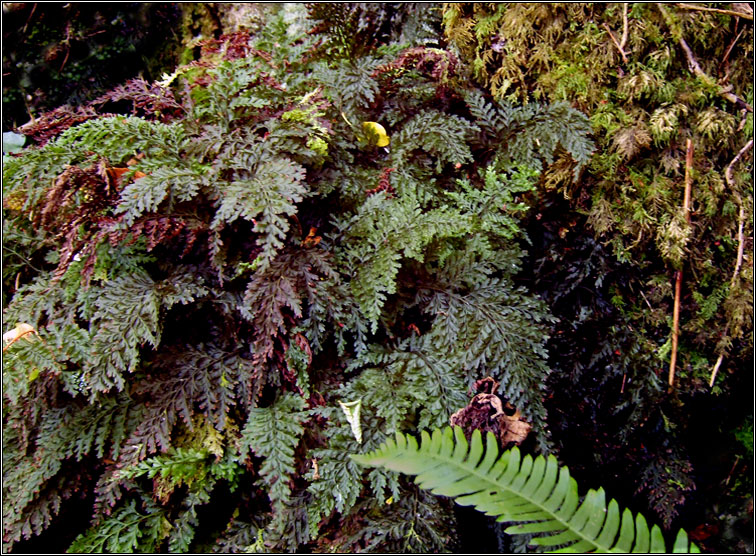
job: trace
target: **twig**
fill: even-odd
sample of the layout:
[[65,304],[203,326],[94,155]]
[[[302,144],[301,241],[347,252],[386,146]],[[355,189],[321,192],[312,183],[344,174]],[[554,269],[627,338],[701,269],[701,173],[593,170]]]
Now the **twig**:
[[[680,45],[685,52],[688,63],[689,70],[693,73],[709,86],[714,88],[718,88],[718,94],[727,100],[753,113],[753,108],[741,98],[731,92],[732,86],[725,87],[720,85],[713,79],[705,73],[694,56],[692,51],[683,37],[680,29],[672,17],[663,3],[657,3],[658,8],[662,14],[674,37],[677,38]],[[681,7],[690,6],[686,4],[676,4]],[[746,17],[746,15],[733,12],[731,13]]]
[[733,465],[725,481],[725,485],[728,485],[731,478],[736,468],[738,463],[739,463],[740,455],[736,455],[734,464]]
[[740,37],[746,28],[742,28],[736,36],[729,46],[722,59],[722,61],[720,64],[720,68],[726,63],[735,45]]
[[627,43],[629,27],[628,24],[628,3],[623,3],[623,32],[622,37],[620,41],[620,49],[623,51]]
[[714,384],[718,371],[723,361],[724,355],[725,354],[721,353],[720,354],[713,368],[713,369],[709,384],[710,388],[712,388]]
[[746,143],[746,144],[738,153],[728,166],[725,171],[725,179],[728,186],[732,190],[734,187],[734,183],[732,175],[733,170],[734,166],[740,159],[744,154],[752,149],[753,145],[753,138]]
[[690,10],[709,12],[717,13],[725,15],[729,15],[734,17],[738,17],[753,21],[753,14],[729,10],[715,8],[711,8],[697,5],[682,3],[677,3],[676,5],[678,8]]
[[704,72],[698,63],[686,41],[680,36],[679,43],[685,52],[688,62],[688,69],[708,85],[719,88],[719,92],[720,96],[742,108],[744,108],[750,112],[753,112],[753,108],[741,98],[736,95],[728,88],[720,86],[710,77]]
[[22,333],[9,341],[7,345],[2,348],[2,353],[4,353],[17,341],[30,335],[30,334],[39,337],[35,330],[32,329]]
[[627,57],[623,49],[611,31],[606,23],[602,23],[604,27],[608,33],[612,41],[617,48],[622,58],[625,65],[627,65],[628,61]]
[[652,306],[645,295],[643,291],[641,289],[640,293],[650,310],[651,309],[653,312],[653,308]]
[[[738,227],[738,248],[735,269],[731,278],[730,285],[730,290],[734,287],[741,269],[744,256],[744,231],[745,214],[742,201],[737,194],[739,204]],[[725,181],[732,192],[735,186],[732,174],[734,166],[744,154],[752,149],[753,145],[753,138],[746,143],[746,144],[738,153],[725,170]],[[718,371],[725,355],[721,352],[712,370],[709,386],[713,387]],[[727,328],[724,333],[727,334]]]
[[30,15],[29,15],[25,24],[22,30],[22,33],[25,34],[28,26],[35,12],[37,7],[36,1],[33,5]]
[[676,271],[675,294],[673,312],[673,323],[672,340],[671,355],[668,382],[670,391],[673,389],[677,356],[679,328],[679,319],[680,301],[682,278],[682,270]]
[[[682,268],[676,272],[675,295],[673,310],[673,322],[672,347],[668,382],[670,392],[674,384],[675,370],[677,355],[679,328],[679,320],[681,289],[682,281]],[[689,208],[690,204],[691,182],[691,171],[693,160],[693,146],[692,141],[688,138],[687,143],[685,180],[685,189],[683,205],[683,211],[689,224],[690,222],[690,213]]]

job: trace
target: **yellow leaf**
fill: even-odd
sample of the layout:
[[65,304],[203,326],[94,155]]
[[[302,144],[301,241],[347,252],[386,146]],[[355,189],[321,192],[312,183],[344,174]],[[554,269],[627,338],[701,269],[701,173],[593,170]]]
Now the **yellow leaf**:
[[377,146],[382,147],[389,145],[390,141],[385,129],[382,125],[376,122],[367,121],[362,124],[364,132],[368,135],[369,142]]

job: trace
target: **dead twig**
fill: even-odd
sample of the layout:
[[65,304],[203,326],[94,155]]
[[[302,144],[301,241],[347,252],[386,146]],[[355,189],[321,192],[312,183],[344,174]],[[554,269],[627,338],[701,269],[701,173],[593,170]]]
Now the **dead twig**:
[[740,31],[732,41],[724,55],[720,64],[720,68],[726,64],[733,49],[735,45],[743,33],[746,28],[740,29]]
[[679,42],[686,55],[689,69],[693,73],[708,85],[719,88],[719,92],[720,96],[742,108],[745,108],[748,112],[753,112],[753,108],[737,95],[731,92],[731,87],[725,87],[718,84],[709,76],[703,71],[687,43],[681,36]]
[[629,28],[628,21],[628,3],[623,3],[623,32],[621,40],[620,45],[623,50],[627,44]]
[[[734,287],[741,270],[744,256],[744,246],[745,240],[744,235],[745,211],[741,200],[739,194],[736,195],[739,206],[738,225],[738,247],[735,268],[730,283],[730,290]],[[745,153],[750,151],[753,146],[753,139],[750,139],[729,164],[725,171],[725,180],[730,190],[734,191],[735,182],[732,175],[734,167]],[[721,352],[712,370],[709,384],[710,388],[713,387],[715,380],[724,357],[724,353]],[[726,328],[725,335],[729,332]]]
[[725,171],[725,179],[728,186],[731,190],[734,188],[734,183],[732,175],[733,169],[745,153],[751,150],[753,146],[753,139],[750,139],[738,153],[735,157],[729,164]]
[[[679,319],[682,277],[682,268],[676,272],[675,293],[673,312],[673,322],[672,345],[668,382],[670,392],[674,386],[675,369],[677,357],[677,353],[679,332]],[[683,205],[683,211],[689,224],[690,222],[690,214],[691,172],[693,161],[693,146],[692,142],[689,138],[687,141],[686,164],[685,177],[685,189]]]
[[606,23],[603,23],[603,25],[610,37],[612,41],[618,50],[622,58],[625,65],[627,65],[628,61],[627,57],[623,49]]
[[681,9],[699,11],[717,13],[745,19],[753,21],[753,13],[738,12],[738,11],[713,8],[692,4],[680,3],[676,3],[676,6]]
[[[674,20],[663,3],[657,3],[658,8],[662,14],[673,35],[678,41],[686,56],[688,64],[689,70],[710,87],[718,89],[718,94],[727,100],[748,111],[753,113],[753,109],[748,103],[732,92],[732,85],[724,86],[719,84],[712,78],[704,72],[686,41],[682,36],[680,27]],[[734,11],[733,14],[738,14],[744,17],[746,16]],[[684,4],[681,6],[690,6]]]
[[603,25],[621,56],[624,64],[628,65],[628,59],[624,49],[627,43],[628,37],[628,4],[623,2],[623,32],[620,41],[618,41],[607,24],[603,22]]

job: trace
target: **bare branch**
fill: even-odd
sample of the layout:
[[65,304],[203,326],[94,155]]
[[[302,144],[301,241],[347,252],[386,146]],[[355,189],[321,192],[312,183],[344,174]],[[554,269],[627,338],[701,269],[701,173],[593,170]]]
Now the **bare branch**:
[[[714,88],[718,88],[718,93],[725,99],[750,112],[753,112],[753,108],[741,98],[731,92],[732,86],[725,87],[720,85],[713,79],[704,72],[686,41],[682,36],[681,31],[663,3],[657,3],[657,6],[671,30],[673,36],[677,38],[680,45],[685,53],[688,63],[689,70],[693,73],[708,85]],[[691,6],[686,4],[677,4],[677,6]],[[734,15],[739,12],[733,12]]]
[[620,53],[622,58],[625,65],[627,65],[628,61],[627,57],[621,45],[617,40],[612,32],[606,23],[603,23],[603,25],[610,37],[612,41]]
[[[741,269],[744,256],[744,233],[745,213],[743,205],[739,195],[736,196],[739,204],[738,227],[738,248],[735,268],[730,283],[731,290],[735,285]],[[725,181],[732,192],[734,190],[735,183],[732,175],[734,166],[741,158],[744,154],[752,149],[753,145],[753,139],[750,139],[729,164],[725,171]],[[709,384],[712,388],[725,354],[721,352],[713,368]],[[727,330],[725,330],[725,335],[727,334]]]
[[[717,13],[725,15],[729,15],[734,17],[738,17],[752,21],[753,21],[753,13],[752,8],[750,13],[706,7],[694,4],[676,3],[676,6],[681,9],[700,11]],[[746,3],[745,6],[750,7]]]

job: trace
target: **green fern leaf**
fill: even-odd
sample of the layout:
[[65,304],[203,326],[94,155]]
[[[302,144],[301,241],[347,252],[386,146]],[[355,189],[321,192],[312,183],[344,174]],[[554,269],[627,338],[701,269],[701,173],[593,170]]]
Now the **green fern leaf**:
[[[618,505],[614,499],[607,505],[603,489],[589,491],[580,504],[577,483],[570,476],[567,468],[559,466],[555,457],[521,455],[516,447],[500,455],[494,434],[488,433],[484,446],[481,434],[476,429],[469,444],[460,427],[433,430],[432,436],[423,430],[420,444],[412,437],[397,433],[394,441],[390,439],[372,453],[351,456],[361,465],[380,466],[407,474],[417,475],[416,483],[436,494],[455,498],[458,504],[471,506],[502,521],[517,523],[505,530],[509,534],[546,533],[551,535],[535,537],[530,543],[563,552],[665,552],[665,542],[658,526],[649,529],[644,517],[638,513],[634,518],[628,509],[620,516]],[[681,530],[673,547],[675,551],[698,551],[696,546],[688,542],[686,534]]]
[[297,211],[296,205],[307,195],[308,191],[304,181],[306,169],[285,158],[281,158],[261,163],[252,179],[235,181],[221,188],[222,197],[213,222],[214,228],[241,218],[254,223],[254,231],[260,234],[258,245],[263,249],[260,258],[263,268],[269,264],[283,245],[289,228],[289,223],[286,217],[295,215]]
[[203,185],[203,175],[192,169],[180,167],[174,168],[169,167],[157,169],[149,175],[136,180],[125,188],[121,194],[121,201],[115,213],[123,214],[123,219],[126,225],[132,225],[134,220],[146,212],[155,212],[162,202],[167,199],[171,202],[191,200],[200,190]]
[[304,409],[304,400],[300,397],[289,393],[282,396],[270,407],[252,409],[248,420],[242,432],[240,453],[244,458],[250,449],[256,454],[265,458],[260,470],[263,480],[269,487],[269,496],[274,506],[280,509],[282,503],[288,501],[291,493],[289,478],[295,471],[294,451],[304,430],[302,423],[307,418],[307,413]]
[[99,525],[78,536],[68,549],[68,553],[102,553],[106,552],[115,553],[154,552],[167,535],[171,527],[162,510],[150,501],[142,499],[146,509],[146,513],[141,513],[136,506],[136,501],[132,500]]

